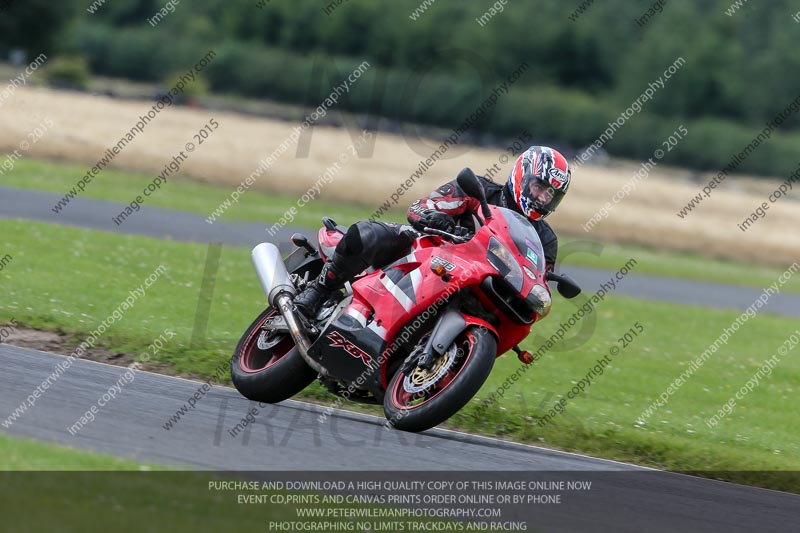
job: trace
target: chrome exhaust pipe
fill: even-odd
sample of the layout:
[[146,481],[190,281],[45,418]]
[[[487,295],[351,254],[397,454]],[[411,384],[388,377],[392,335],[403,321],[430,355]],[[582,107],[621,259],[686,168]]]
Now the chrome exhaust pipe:
[[299,321],[296,316],[292,307],[292,297],[286,293],[280,293],[276,299],[276,307],[284,318],[290,333],[302,356],[308,365],[320,374],[327,374],[324,368],[317,362],[310,358],[308,351],[311,344],[309,340],[306,336]]
[[253,248],[251,255],[251,259],[262,287],[269,303],[273,308],[278,308],[275,301],[281,293],[287,293],[293,297],[296,293],[296,289],[286,269],[277,246],[271,243],[262,243]]
[[251,255],[251,259],[269,304],[280,312],[284,319],[291,335],[304,361],[324,378],[329,372],[316,361],[310,357],[308,353],[311,343],[293,309],[292,300],[296,293],[296,289],[286,269],[277,246],[271,243],[262,243],[253,248]]

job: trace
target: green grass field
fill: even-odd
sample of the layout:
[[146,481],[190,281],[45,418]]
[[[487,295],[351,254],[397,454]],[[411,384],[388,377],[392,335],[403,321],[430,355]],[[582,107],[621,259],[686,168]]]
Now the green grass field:
[[[298,509],[320,508],[331,509],[388,508],[384,506],[339,503],[300,504],[281,502],[242,503],[238,497],[252,495],[313,496],[321,503],[324,493],[277,490],[227,490],[218,488],[214,483],[246,480],[232,473],[181,471],[139,464],[109,456],[8,436],[0,433],[0,506],[6,531],[58,531],[82,533],[89,531],[141,532],[146,517],[146,531],[174,532],[225,531],[235,528],[241,531],[271,531],[270,522],[298,522]],[[376,519],[372,523],[403,523],[407,531],[421,530],[418,524],[423,521],[429,524],[444,521],[404,517],[397,519]],[[344,531],[351,518],[336,516],[322,519],[306,518],[300,520],[304,524],[343,524],[340,529]],[[275,480],[286,479],[278,473]]]
[[[481,403],[520,365],[512,353],[500,359],[480,395],[450,423],[451,427],[605,457],[680,470],[799,470],[797,435],[800,423],[794,413],[793,392],[800,377],[800,362],[789,356],[713,431],[704,424],[758,368],[798,326],[796,320],[766,315],[753,318],[672,397],[669,403],[639,428],[634,422],[642,412],[739,314],[735,312],[686,307],[611,296],[597,306],[594,326],[589,318],[586,343],[562,351],[556,346],[480,416]],[[207,346],[197,349],[189,348],[207,247],[23,221],[0,221],[0,249],[15,258],[0,274],[5,297],[0,304],[0,323],[15,319],[22,325],[76,334],[77,343],[123,301],[160,264],[168,270],[99,342],[115,352],[139,354],[167,327],[178,333],[155,359],[169,371],[194,376],[210,376],[217,365],[229,356],[240,334],[264,306],[264,297],[251,268],[247,249],[224,248],[210,312]],[[568,403],[566,411],[541,428],[536,422],[638,321],[644,330],[583,393]],[[556,296],[554,311],[523,345],[533,351],[575,311],[574,305]],[[314,384],[303,397],[327,403],[334,399]]]
[[[234,525],[244,531],[264,530],[269,520],[290,520],[296,517],[293,505],[254,506],[246,507],[237,503],[237,493],[209,490],[209,480],[215,479],[216,474],[173,471],[160,467],[143,465],[110,456],[12,437],[0,433],[0,509],[6,531],[58,531],[82,533],[88,531],[106,532],[110,530],[127,532],[152,531],[225,531]],[[142,520],[146,517],[147,527]]]
[[[564,257],[564,264],[614,270],[633,256],[638,260],[637,272],[759,288],[771,286],[784,269],[748,265],[698,256],[665,252],[647,248],[606,244],[601,256],[585,253],[575,253]],[[208,217],[232,192],[230,188],[200,183],[184,177],[171,180],[162,192],[147,199],[146,206],[182,210]],[[39,161],[19,160],[12,171],[0,177],[0,185],[63,194],[75,185],[88,169],[78,166],[69,166]],[[287,209],[296,203],[298,198],[268,194],[252,190],[242,196],[239,203],[227,210],[220,221],[252,221],[263,222],[266,228],[283,216]],[[93,181],[82,196],[128,203],[155,177],[147,174],[104,170],[101,176]],[[319,227],[321,217],[326,215],[345,225],[368,218],[378,206],[371,205],[350,206],[319,200],[299,209],[293,225],[310,228]],[[800,293],[800,279],[793,279],[783,287],[783,291]],[[404,211],[396,210],[385,217],[386,221],[404,221]],[[570,242],[584,238],[561,235],[561,246],[565,251]]]
[[71,448],[42,443],[31,440],[13,437],[0,433],[0,471],[146,471],[157,470],[162,468],[145,465],[140,465],[130,461],[106,455],[77,450]]

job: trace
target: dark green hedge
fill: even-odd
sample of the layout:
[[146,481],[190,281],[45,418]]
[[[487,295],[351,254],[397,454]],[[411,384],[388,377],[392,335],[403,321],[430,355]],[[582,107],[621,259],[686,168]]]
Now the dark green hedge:
[[[304,104],[309,110],[319,104],[361,61],[350,58],[334,58],[318,54],[300,54],[259,45],[229,41],[217,43],[188,40],[173,41],[167,33],[136,29],[123,30],[94,25],[81,28],[76,45],[88,59],[94,73],[156,81],[189,68],[211,48],[218,54],[202,74],[213,91]],[[434,70],[423,72],[372,66],[339,101],[338,108],[361,113],[375,114],[396,120],[447,127],[459,126],[481,104],[501,78],[492,83],[481,79],[477,72],[465,70],[461,76]],[[590,96],[580,91],[533,85],[526,75],[501,97],[476,129],[502,137],[515,137],[525,130],[531,131],[536,141],[564,147],[583,147],[592,143],[629,104],[616,99]],[[613,155],[646,160],[681,123],[689,130],[689,135],[665,156],[664,162],[705,170],[720,170],[758,134],[763,126],[747,127],[734,122],[715,119],[695,119],[667,118],[650,113],[650,107],[658,102],[658,96],[617,131],[605,149]],[[744,172],[786,175],[797,167],[800,135],[776,135],[760,147],[737,170]]]

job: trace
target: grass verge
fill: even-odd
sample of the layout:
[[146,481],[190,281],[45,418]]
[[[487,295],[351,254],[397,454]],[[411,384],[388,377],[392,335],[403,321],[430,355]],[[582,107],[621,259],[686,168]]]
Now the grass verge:
[[72,448],[43,443],[22,438],[12,437],[0,432],[0,471],[148,471],[160,468],[142,465],[126,460],[107,455],[77,450]]
[[57,531],[71,532],[142,531],[144,526],[148,531],[221,531],[230,529],[233,524],[244,531],[264,530],[268,520],[289,520],[296,517],[293,506],[271,505],[268,510],[251,506],[247,508],[238,503],[236,493],[208,490],[209,483],[217,474],[171,471],[100,454],[8,436],[0,433],[0,508],[7,531]]
[[[272,524],[300,522],[315,531],[327,526],[347,532],[350,520],[343,511],[338,517],[333,514],[336,510],[391,509],[386,506],[369,506],[340,501],[324,503],[325,493],[268,489],[258,481],[254,481],[261,489],[234,490],[219,488],[220,483],[246,480],[235,473],[179,471],[140,464],[106,455],[0,434],[0,509],[8,531],[58,531],[82,533],[89,531],[142,531],[143,517],[147,522],[147,531],[226,531],[234,526],[241,531],[273,530]],[[375,519],[364,523],[410,531],[419,530],[420,519],[405,517],[398,519]],[[300,509],[331,510],[332,518],[298,518]],[[310,504],[296,503],[292,498],[313,498]],[[272,474],[278,480],[292,477],[281,472]],[[263,501],[259,499],[272,495],[285,499]],[[247,501],[246,497],[260,498],[254,501]],[[428,523],[442,521],[423,519]]]
[[[763,314],[749,321],[644,425],[635,423],[641,412],[738,317],[736,312],[687,307],[609,296],[560,343],[506,390],[501,399],[485,408],[481,405],[520,364],[511,354],[499,359],[485,387],[467,408],[451,420],[451,427],[610,458],[684,471],[746,471],[800,470],[799,450],[796,438],[800,423],[794,414],[793,391],[800,376],[800,361],[787,357],[717,426],[710,430],[705,424],[798,327],[795,320]],[[216,279],[205,344],[199,348],[190,348],[207,247],[21,221],[0,221],[0,248],[15,258],[1,273],[5,296],[0,305],[0,321],[75,334],[76,343],[99,325],[160,264],[167,271],[98,341],[115,352],[139,354],[168,327],[177,334],[153,360],[166,371],[207,378],[229,355],[240,334],[263,307],[263,296],[250,266],[248,249],[225,248]],[[565,411],[543,427],[536,421],[573,387],[638,321],[643,329],[584,392],[568,402]],[[576,311],[574,305],[557,297],[554,311],[523,345],[533,351]],[[334,399],[314,384],[302,397],[328,403]],[[750,483],[765,484],[756,474],[751,475]]]

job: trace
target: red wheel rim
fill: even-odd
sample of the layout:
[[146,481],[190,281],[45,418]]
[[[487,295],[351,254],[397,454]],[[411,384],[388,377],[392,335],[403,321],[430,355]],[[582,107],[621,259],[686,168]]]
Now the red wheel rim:
[[285,333],[285,338],[272,347],[266,350],[262,350],[258,345],[258,340],[262,332],[261,328],[266,320],[276,314],[275,309],[262,318],[258,325],[253,329],[243,345],[239,359],[239,367],[245,372],[250,373],[254,373],[262,371],[276,363],[294,348],[294,343],[289,335]]
[[400,375],[393,382],[393,386],[390,392],[392,401],[395,408],[410,411],[422,407],[441,394],[460,374],[469,362],[474,351],[475,339],[471,332],[457,339],[455,360],[445,374],[439,378],[431,385],[420,392],[409,392],[405,386],[408,377],[399,370]]

